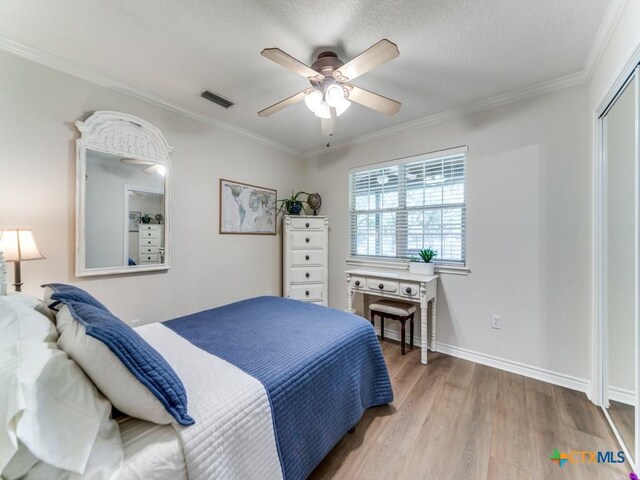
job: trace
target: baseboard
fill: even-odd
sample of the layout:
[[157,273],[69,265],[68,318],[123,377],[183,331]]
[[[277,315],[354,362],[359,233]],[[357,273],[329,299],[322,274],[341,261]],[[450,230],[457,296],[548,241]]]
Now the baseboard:
[[635,401],[635,393],[631,390],[621,388],[617,387],[609,387],[608,389],[609,399],[618,402],[628,405],[634,406],[636,402]]
[[[498,369],[521,375],[548,383],[556,385],[585,393],[590,400],[591,398],[591,383],[584,379],[517,362],[454,346],[437,342],[437,351],[452,356]],[[385,337],[394,340],[400,341],[400,337],[399,333],[385,329]],[[420,338],[414,335],[414,346],[421,347],[421,343]],[[381,334],[377,326],[376,331],[378,335]],[[617,400],[612,396],[612,400]]]

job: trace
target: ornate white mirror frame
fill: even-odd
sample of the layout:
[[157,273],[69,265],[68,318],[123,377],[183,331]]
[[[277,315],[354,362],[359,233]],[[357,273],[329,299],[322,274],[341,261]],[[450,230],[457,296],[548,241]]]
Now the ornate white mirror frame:
[[[170,188],[171,168],[169,154],[173,149],[167,142],[161,131],[151,124],[137,117],[123,113],[111,111],[96,111],[84,122],[80,121],[74,122],[82,136],[76,141],[77,158],[76,171],[76,276],[91,276],[121,274],[166,270],[170,269]],[[86,189],[87,179],[87,151],[111,156],[137,160],[150,164],[164,166],[164,254],[162,263],[141,265],[96,267],[96,268],[87,267],[87,228],[86,209],[87,195]]]

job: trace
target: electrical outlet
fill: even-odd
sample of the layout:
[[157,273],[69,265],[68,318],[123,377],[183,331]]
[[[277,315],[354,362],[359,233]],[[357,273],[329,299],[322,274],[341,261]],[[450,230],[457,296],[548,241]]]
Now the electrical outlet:
[[501,329],[502,325],[502,319],[500,315],[493,314],[491,318],[491,328],[496,329]]
[[131,321],[131,326],[135,328],[141,325],[141,320],[139,319],[135,319]]

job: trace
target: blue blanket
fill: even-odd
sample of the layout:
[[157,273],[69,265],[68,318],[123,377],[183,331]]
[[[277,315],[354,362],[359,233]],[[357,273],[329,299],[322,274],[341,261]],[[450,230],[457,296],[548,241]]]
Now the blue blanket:
[[345,433],[357,423],[366,408],[391,402],[393,394],[385,362],[373,327],[363,318],[330,308],[277,297],[258,297],[172,320],[163,324],[198,347],[228,361],[260,381],[268,392],[283,475],[285,479],[302,479],[307,477]]

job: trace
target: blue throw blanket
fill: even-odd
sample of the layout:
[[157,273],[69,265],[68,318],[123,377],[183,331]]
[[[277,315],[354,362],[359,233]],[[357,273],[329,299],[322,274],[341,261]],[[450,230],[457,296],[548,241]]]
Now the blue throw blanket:
[[391,402],[393,394],[385,362],[373,328],[370,323],[360,317],[330,308],[277,297],[258,297],[172,320],[163,324],[198,347],[226,360],[260,381],[268,391],[281,465],[285,479],[302,479],[307,477],[345,433],[357,423],[366,408]]

